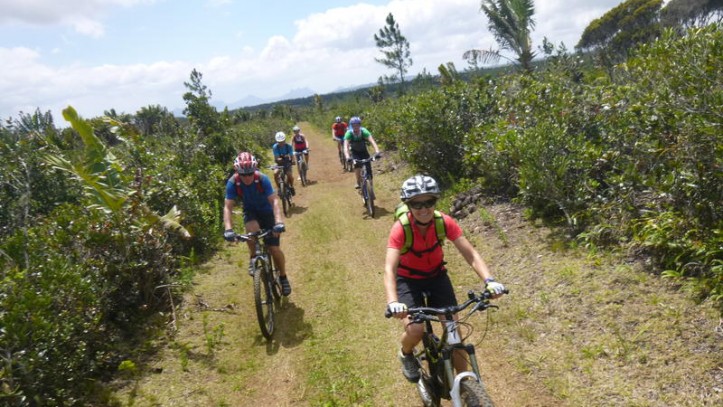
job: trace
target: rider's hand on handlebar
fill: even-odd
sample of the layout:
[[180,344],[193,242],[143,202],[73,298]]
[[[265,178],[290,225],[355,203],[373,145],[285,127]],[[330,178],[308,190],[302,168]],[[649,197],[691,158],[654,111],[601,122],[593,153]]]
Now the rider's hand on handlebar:
[[223,235],[225,240],[231,242],[232,242],[235,240],[236,234],[233,229],[228,229],[226,230],[225,230]]
[[401,303],[397,301],[392,301],[394,302],[390,302],[387,306],[388,310],[397,318],[401,318],[405,316],[407,312],[407,306],[403,303]]
[[381,152],[377,152],[374,157],[376,159],[378,159],[382,157],[382,153]]
[[282,223],[277,223],[273,228],[273,232],[279,234],[277,233],[281,233],[285,231],[285,225]]
[[346,161],[348,162],[352,162],[353,160],[353,158],[347,158]]
[[486,287],[485,285],[485,290],[488,291],[496,297],[502,295],[505,291],[506,290],[503,284],[496,282],[493,278],[489,278],[485,280]]

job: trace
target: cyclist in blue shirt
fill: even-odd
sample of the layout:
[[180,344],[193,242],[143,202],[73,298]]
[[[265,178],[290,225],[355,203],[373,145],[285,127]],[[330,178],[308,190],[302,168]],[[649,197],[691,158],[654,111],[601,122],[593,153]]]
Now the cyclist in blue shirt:
[[[225,197],[225,203],[223,213],[225,231],[224,238],[228,241],[235,241],[236,234],[233,229],[233,209],[237,200],[241,201],[243,205],[243,216],[246,233],[269,229],[273,229],[273,234],[263,239],[279,271],[283,295],[288,296],[291,292],[291,286],[286,274],[284,253],[280,250],[280,233],[285,231],[277,195],[268,177],[257,170],[258,164],[255,158],[248,152],[240,152],[234,162],[235,174],[226,182]],[[248,240],[249,253],[251,257],[255,252],[255,242]],[[252,274],[252,265],[249,261],[249,274]]]
[[[274,155],[274,159],[277,165],[284,166],[284,172],[287,178],[287,184],[292,194],[295,195],[295,191],[293,185],[293,180],[292,168],[294,164],[294,151],[292,146],[286,142],[286,135],[282,132],[277,132],[275,136],[276,144],[273,145],[272,150]],[[279,176],[282,170],[278,169],[274,169],[274,175],[277,188],[279,188]]]

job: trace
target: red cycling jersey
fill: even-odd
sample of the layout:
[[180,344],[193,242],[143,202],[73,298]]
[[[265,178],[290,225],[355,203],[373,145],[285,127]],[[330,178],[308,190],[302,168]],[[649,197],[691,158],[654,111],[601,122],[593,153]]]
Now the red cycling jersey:
[[[414,252],[420,253],[435,246],[438,240],[434,226],[434,222],[427,229],[425,236],[422,236],[418,227],[413,220],[410,225],[411,225],[413,236],[413,245],[412,250],[400,255],[399,267],[397,269],[397,274],[403,277],[415,279],[420,279],[429,278],[435,276],[442,265],[444,258],[443,248],[438,244],[434,250],[417,255]],[[393,226],[389,235],[387,247],[399,250],[403,248],[405,241],[405,236],[402,224],[398,220]],[[454,241],[463,235],[463,231],[455,220],[446,214],[442,214],[445,224],[446,236],[449,241]]]
[[307,148],[307,145],[305,137],[303,134],[300,133],[293,136],[292,141],[293,142],[295,151],[299,151],[303,150]]
[[336,121],[332,126],[332,130],[334,131],[334,136],[338,138],[342,138],[345,134],[347,130],[348,127],[346,123],[342,121],[342,122],[337,123]]

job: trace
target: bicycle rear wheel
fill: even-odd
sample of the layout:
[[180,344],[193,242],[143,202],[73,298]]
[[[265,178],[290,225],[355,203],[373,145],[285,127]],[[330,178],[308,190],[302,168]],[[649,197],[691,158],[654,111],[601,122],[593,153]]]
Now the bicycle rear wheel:
[[273,297],[270,270],[269,264],[264,259],[257,259],[254,268],[254,296],[257,315],[258,320],[262,335],[268,340],[271,340],[274,330],[274,321],[276,304]]
[[423,369],[422,375],[420,379],[417,383],[417,390],[420,397],[423,403],[424,407],[441,407],[441,399],[437,393],[432,381],[433,380]]
[[494,407],[494,404],[485,389],[482,383],[473,379],[468,378],[460,382],[460,394],[463,406],[472,407]]
[[[417,391],[423,403],[424,407],[441,407],[441,396],[442,390],[440,384],[440,380],[437,375],[442,372],[439,363],[442,363],[441,359],[437,359],[440,356],[433,356],[433,349],[439,345],[439,339],[432,334],[425,333],[423,340],[424,350],[417,357],[420,368],[421,377],[417,384]],[[437,360],[437,363],[432,361]]]

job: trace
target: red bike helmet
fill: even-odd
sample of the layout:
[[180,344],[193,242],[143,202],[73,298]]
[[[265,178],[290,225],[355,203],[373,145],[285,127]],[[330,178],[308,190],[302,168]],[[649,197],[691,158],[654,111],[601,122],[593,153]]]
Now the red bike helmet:
[[252,174],[256,171],[258,165],[257,161],[250,152],[240,152],[234,161],[234,167],[237,172],[241,175]]

